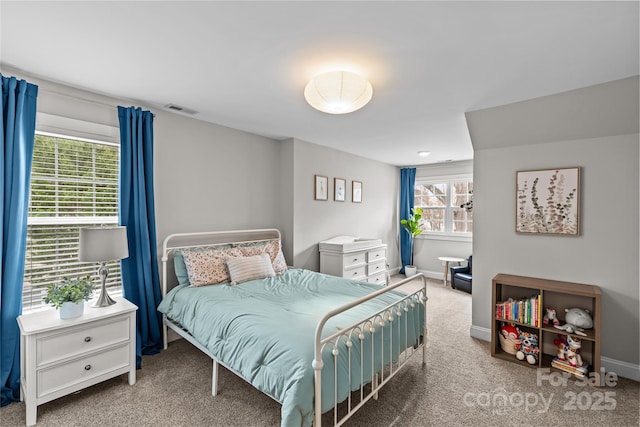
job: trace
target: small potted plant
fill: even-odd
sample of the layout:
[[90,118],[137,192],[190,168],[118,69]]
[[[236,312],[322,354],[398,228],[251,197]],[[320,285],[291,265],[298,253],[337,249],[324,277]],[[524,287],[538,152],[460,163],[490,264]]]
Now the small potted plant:
[[43,300],[56,309],[60,309],[60,319],[68,319],[78,317],[82,315],[84,310],[84,302],[90,299],[93,289],[90,276],[85,276],[73,279],[69,278],[64,278],[61,284],[53,284],[48,286],[46,295]]
[[405,276],[410,277],[416,274],[417,269],[413,263],[414,247],[413,243],[415,237],[421,234],[422,230],[420,226],[420,221],[422,217],[422,208],[412,208],[411,213],[408,219],[402,219],[401,224],[410,235],[410,251],[411,255],[410,260],[410,265],[405,266]]

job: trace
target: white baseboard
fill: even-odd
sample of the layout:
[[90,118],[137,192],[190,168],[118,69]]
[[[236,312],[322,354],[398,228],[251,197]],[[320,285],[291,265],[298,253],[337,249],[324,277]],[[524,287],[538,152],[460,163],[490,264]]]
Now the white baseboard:
[[491,341],[491,329],[489,328],[481,327],[473,325],[472,325],[470,329],[470,335],[471,337],[485,341]]
[[[634,381],[640,382],[640,365],[637,365],[602,356],[601,357],[601,364],[605,371],[614,373],[618,376],[630,379]],[[470,336],[485,341],[491,341],[491,329],[472,325],[470,329]]]
[[425,277],[442,281],[443,279],[443,273],[441,272],[437,272],[425,270],[416,270],[420,273],[422,273],[426,276]]
[[635,381],[640,382],[640,365],[635,365],[630,363],[617,360],[602,356],[601,357],[601,364],[606,372],[612,372],[621,377],[627,378]]

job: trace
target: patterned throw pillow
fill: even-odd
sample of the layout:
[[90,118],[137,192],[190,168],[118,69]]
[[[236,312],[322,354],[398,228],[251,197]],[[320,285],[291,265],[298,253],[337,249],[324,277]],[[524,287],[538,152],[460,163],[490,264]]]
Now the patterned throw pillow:
[[210,250],[183,250],[182,252],[189,279],[190,284],[195,287],[226,282],[230,280],[226,264],[228,258],[233,257],[242,256],[241,250],[234,248],[219,250],[214,249]]
[[259,255],[245,257],[231,258],[227,258],[227,265],[231,280],[231,285],[234,285],[252,280],[260,279],[268,277],[274,277],[276,274],[272,266],[269,254],[264,253]]
[[187,249],[179,249],[174,252],[174,269],[177,280],[180,285],[189,285],[189,279],[188,274],[182,253],[184,250],[191,251],[223,250],[233,247],[229,244],[222,244],[224,245],[219,245]]
[[269,254],[273,269],[278,276],[287,270],[287,264],[281,249],[281,243],[280,239],[275,239],[256,243],[239,244],[234,247],[238,248],[244,256],[253,256],[265,253]]

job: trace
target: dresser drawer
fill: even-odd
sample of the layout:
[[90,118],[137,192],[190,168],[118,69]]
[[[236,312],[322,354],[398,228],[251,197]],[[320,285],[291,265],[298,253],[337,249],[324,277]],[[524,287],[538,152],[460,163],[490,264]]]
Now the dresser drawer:
[[383,273],[373,275],[368,277],[367,282],[372,283],[374,283],[382,285],[386,285],[387,283],[387,277],[386,272],[381,272]]
[[382,260],[371,263],[370,262],[367,266],[367,275],[369,276],[380,273],[385,272],[386,268],[385,267],[385,260]]
[[356,253],[347,254],[343,255],[343,268],[346,269],[350,267],[366,263],[366,252],[354,252]]
[[37,356],[36,365],[39,366],[49,363],[95,350],[110,345],[129,340],[129,317],[125,316],[100,323],[93,323],[89,325],[66,329],[61,334],[60,332],[39,337],[37,343]]
[[107,374],[115,370],[129,366],[129,342],[121,346],[116,347],[107,351],[80,358],[75,360],[48,368],[42,369],[37,371],[37,397],[40,398],[54,392],[92,379],[101,375]]
[[366,267],[367,266],[363,265],[358,267],[343,271],[343,277],[346,278],[354,280],[364,280],[366,277]]
[[372,250],[367,253],[367,262],[370,263],[380,260],[384,260],[386,257],[386,251],[383,247],[382,249],[378,249]]

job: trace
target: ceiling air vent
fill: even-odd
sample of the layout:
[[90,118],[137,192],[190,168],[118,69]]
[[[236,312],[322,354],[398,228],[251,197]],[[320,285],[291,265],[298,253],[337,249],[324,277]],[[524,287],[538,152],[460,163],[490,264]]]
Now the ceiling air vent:
[[164,106],[165,109],[176,112],[189,115],[194,115],[198,114],[198,112],[194,110],[188,108],[173,104],[168,104]]

